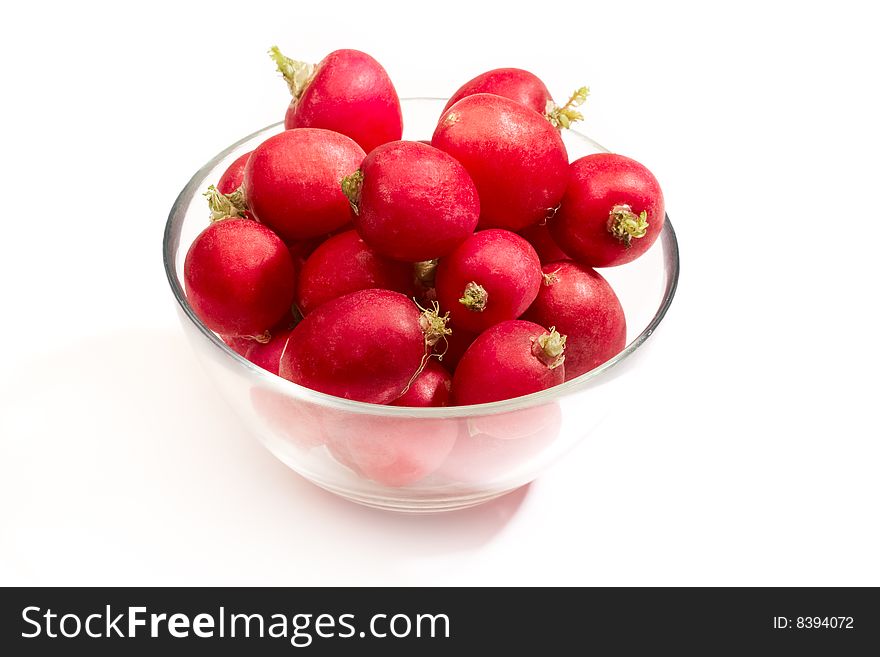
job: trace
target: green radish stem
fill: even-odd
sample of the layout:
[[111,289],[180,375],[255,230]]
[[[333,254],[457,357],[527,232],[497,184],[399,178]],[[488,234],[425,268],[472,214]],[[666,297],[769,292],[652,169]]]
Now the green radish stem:
[[458,301],[469,310],[475,312],[484,312],[488,299],[488,293],[482,286],[472,280],[465,287],[463,295]]
[[353,173],[342,178],[341,183],[341,187],[343,192],[348,199],[351,207],[356,216],[359,214],[359,206],[364,177],[362,170],[358,170]]
[[558,273],[559,269],[552,272],[542,274],[543,280],[543,284],[548,287],[551,286],[559,281],[559,278],[556,274]]
[[631,248],[633,238],[641,238],[645,236],[649,225],[647,221],[647,212],[643,211],[637,216],[628,204],[618,204],[613,207],[609,214],[608,231],[628,248]]
[[545,116],[552,125],[557,128],[569,128],[574,122],[583,120],[583,115],[575,109],[583,104],[590,93],[588,87],[584,86],[576,90],[568,100],[566,104],[560,107],[549,98],[545,108]]
[[554,327],[550,327],[549,333],[545,333],[538,337],[533,339],[532,346],[532,354],[550,369],[554,369],[563,364],[565,358],[564,353],[567,336],[559,334]]
[[218,191],[214,185],[210,185],[207,191],[203,194],[207,199],[210,211],[211,211],[210,218],[212,222],[234,217],[246,217],[247,205],[244,193],[243,187],[240,187],[230,194],[223,194]]
[[[422,312],[419,321],[419,325],[424,335],[425,352],[418,367],[398,397],[405,395],[414,382],[424,370],[429,359],[435,355],[441,362],[448,349],[448,341],[447,336],[452,334],[452,330],[446,326],[450,316],[448,312],[443,315],[439,315],[439,302],[433,301],[431,310],[424,308],[414,300],[417,306]],[[433,352],[434,345],[443,340],[445,347],[442,353],[437,354]]]
[[431,309],[427,309],[416,303],[422,313],[419,320],[420,327],[425,336],[425,344],[429,351],[441,340],[446,341],[446,336],[451,335],[452,331],[447,325],[449,318],[449,312],[442,315],[439,312],[439,302],[433,301]]
[[295,99],[299,99],[302,94],[309,83],[315,71],[315,65],[291,59],[282,54],[277,46],[272,46],[269,51],[270,56],[276,64],[278,72],[281,73],[289,88],[292,95]]

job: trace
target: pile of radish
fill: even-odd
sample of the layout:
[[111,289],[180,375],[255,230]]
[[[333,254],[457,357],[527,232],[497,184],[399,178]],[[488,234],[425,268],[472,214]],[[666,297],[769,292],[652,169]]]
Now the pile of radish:
[[384,68],[370,56],[354,50],[336,50],[315,66],[291,60],[274,48],[269,52],[293,93],[282,131],[235,161],[206,193],[212,222],[197,236],[186,255],[184,277],[188,302],[203,323],[243,357],[274,374],[317,391],[360,402],[415,407],[483,404],[537,392],[582,375],[618,354],[626,344],[626,321],[617,295],[596,268],[623,265],[642,255],[660,235],[665,217],[663,196],[655,177],[640,163],[617,154],[592,154],[570,163],[560,132],[577,120],[588,89],[580,88],[560,107],[537,76],[519,69],[491,70],[464,84],[449,100],[428,142],[403,141],[400,100]]

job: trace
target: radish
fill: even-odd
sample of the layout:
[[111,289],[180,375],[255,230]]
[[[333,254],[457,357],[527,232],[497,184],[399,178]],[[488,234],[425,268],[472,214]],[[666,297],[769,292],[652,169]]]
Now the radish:
[[537,298],[523,317],[540,325],[555,325],[556,329],[567,336],[565,354],[565,371],[567,381],[583,374],[612,358],[624,348],[626,343],[626,323],[624,313],[617,296],[606,280],[594,269],[569,261],[546,264],[543,268],[544,280]]
[[570,167],[570,180],[559,211],[549,222],[550,230],[556,242],[569,256],[587,266],[598,267],[616,266],[633,261],[645,252],[659,236],[665,221],[664,198],[658,182],[648,169],[634,160],[617,154],[597,153],[576,160]]
[[260,221],[274,230],[285,240],[289,242],[325,235],[347,224],[351,219],[349,204],[340,186],[340,179],[359,166],[364,156],[363,150],[348,137],[328,130],[304,128],[284,132],[269,138],[253,151],[245,168],[243,188],[246,207]]
[[480,404],[518,397],[540,391],[562,383],[565,378],[564,354],[566,338],[551,327],[549,331],[538,325],[528,321],[510,320],[492,326],[478,336],[462,357],[454,374],[452,392],[455,405]]
[[415,379],[406,393],[394,401],[390,405],[408,407],[441,407],[449,405],[450,394],[452,379],[448,371],[436,359],[428,361],[423,371]]
[[518,232],[518,234],[529,242],[538,254],[539,258],[542,263],[555,262],[569,259],[567,255],[556,243],[550,233],[546,223],[538,223]]
[[555,104],[545,84],[534,74],[518,68],[499,68],[479,75],[466,83],[455,92],[445,106],[444,112],[464,97],[480,93],[489,93],[507,98],[544,115],[556,127],[568,128],[572,123],[583,119],[582,114],[575,109],[583,104],[589,94],[588,87],[582,87],[575,91],[565,105],[561,107]]
[[237,190],[243,182],[244,170],[251,153],[250,151],[237,158],[227,169],[222,175],[218,181],[216,187],[221,194],[231,194]]
[[285,116],[285,128],[324,128],[349,136],[367,152],[384,143],[401,139],[402,132],[402,116],[399,98],[387,73],[377,61],[363,52],[348,49],[333,51],[315,66],[290,59],[281,54],[277,47],[273,46],[270,54],[288,85],[293,96]]
[[304,316],[326,302],[355,291],[373,288],[381,288],[396,291],[409,296],[415,293],[414,277],[411,265],[380,256],[363,241],[355,230],[349,230],[328,239],[322,244],[305,260],[299,271],[296,299],[297,306]]
[[355,212],[355,227],[366,242],[379,253],[388,257],[409,262],[425,261],[446,255],[473,233],[479,219],[480,207],[476,187],[464,167],[450,155],[428,145],[410,141],[395,141],[378,147],[368,154],[358,170],[343,180],[342,184]]
[[184,276],[187,298],[194,311],[208,328],[226,336],[262,336],[290,310],[295,290],[295,271],[291,257],[283,241],[268,228],[252,220],[231,218],[213,223],[200,233],[189,248],[184,265]]
[[443,114],[432,138],[433,146],[447,152],[464,165],[474,182],[478,191],[481,210],[480,228],[505,228],[516,231],[543,220],[559,204],[568,182],[568,155],[559,133],[545,118],[512,100],[489,94],[475,94],[464,98]]
[[475,77],[460,87],[450,98],[443,110],[443,113],[464,97],[480,93],[487,93],[505,97],[521,104],[539,113],[543,113],[548,103],[552,102],[552,98],[545,84],[535,75],[527,71],[516,68],[500,68],[491,70]]
[[415,484],[437,470],[443,463],[454,446],[459,430],[458,422],[442,419],[429,419],[406,417],[389,417],[348,413],[335,413],[324,417],[324,430],[328,448],[337,460],[361,476],[385,486],[398,487]]
[[450,313],[453,329],[461,328],[477,333],[498,322],[517,318],[525,311],[538,294],[542,280],[540,260],[534,250],[525,239],[509,231],[497,229],[476,232],[447,257],[440,260],[436,273],[436,294],[441,307]]
[[220,336],[223,340],[232,350],[253,363],[277,375],[278,371],[278,362],[288,335],[301,318],[301,314],[294,314],[295,308],[291,307],[274,326],[269,329],[268,333],[257,336]]
[[320,392],[358,401],[385,404],[401,397],[424,366],[434,345],[443,339],[448,331],[445,317],[440,317],[434,310],[421,312],[412,301],[400,293],[387,290],[370,289],[356,292],[328,301],[311,312],[296,326],[281,359],[280,376]]
[[281,355],[286,347],[292,329],[283,329],[271,331],[271,337],[267,342],[251,340],[251,344],[247,350],[243,355],[249,361],[273,374],[278,375]]

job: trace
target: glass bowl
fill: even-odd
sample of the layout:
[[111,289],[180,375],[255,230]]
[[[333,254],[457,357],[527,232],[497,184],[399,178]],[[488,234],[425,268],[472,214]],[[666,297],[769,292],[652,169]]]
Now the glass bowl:
[[[511,400],[473,406],[441,408],[411,408],[382,406],[350,401],[313,391],[268,373],[234,352],[198,319],[186,298],[182,277],[185,253],[196,235],[208,225],[208,209],[201,192],[217,181],[230,162],[284,128],[280,123],[262,129],[223,150],[196,173],[181,192],[170,211],[163,240],[164,264],[185,334],[220,393],[242,419],[245,428],[294,471],[320,487],[363,505],[396,511],[431,512],[464,508],[486,502],[528,483],[592,431],[615,406],[622,393],[617,387],[633,383],[635,354],[656,329],[673,299],[680,268],[676,237],[668,216],[660,237],[646,254],[629,265],[601,270],[621,299],[628,325],[627,346],[620,354],[592,371],[552,389]],[[446,101],[438,98],[414,98],[402,100],[406,140],[429,139]],[[606,149],[573,129],[561,131],[571,160]]]

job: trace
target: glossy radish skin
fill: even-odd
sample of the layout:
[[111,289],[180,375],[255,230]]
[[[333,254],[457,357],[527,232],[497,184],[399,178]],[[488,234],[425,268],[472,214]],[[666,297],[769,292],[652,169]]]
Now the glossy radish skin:
[[220,178],[216,186],[218,191],[222,194],[230,194],[236,191],[242,184],[246,165],[251,153],[249,152],[237,158],[227,169]]
[[546,223],[540,223],[529,227],[519,232],[519,234],[530,243],[537,253],[542,264],[569,259],[568,255],[558,246],[550,233]]
[[267,227],[249,219],[226,219],[212,224],[196,237],[187,254],[184,266],[184,279],[188,301],[195,312],[208,328],[226,336],[261,336],[290,310],[295,290],[295,272],[292,260],[284,242]]
[[363,402],[386,404],[401,396],[407,385],[419,368],[426,351],[425,336],[420,325],[421,314],[412,300],[397,292],[372,289],[355,292],[328,302],[309,313],[294,329],[281,361],[280,375],[288,380],[321,392]]
[[303,263],[299,272],[296,299],[297,306],[305,316],[324,303],[331,300],[359,290],[378,288],[396,291],[411,297],[415,291],[413,270],[409,264],[383,257],[370,248],[353,229],[327,239]]
[[514,398],[543,390],[565,382],[564,350],[565,337],[529,321],[511,320],[494,325],[479,335],[463,356],[454,374],[452,391],[454,404],[459,405],[479,404]]
[[253,341],[243,356],[249,361],[275,375],[279,375],[280,359],[282,354],[287,344],[291,332],[290,328],[285,330],[276,330],[271,332],[271,339],[267,342]]
[[450,312],[452,332],[460,328],[470,332],[477,333],[498,322],[514,319],[523,314],[537,295],[542,281],[540,260],[531,245],[519,235],[505,230],[491,229],[475,233],[447,257],[440,260],[436,273],[436,294],[442,310]]
[[294,96],[285,115],[285,128],[321,128],[335,131],[350,137],[367,152],[384,143],[401,139],[402,132],[402,115],[398,95],[385,69],[372,57],[360,51],[347,49],[332,52],[316,65],[308,80],[291,81],[290,71],[285,72],[285,66],[299,64],[288,59],[286,64],[273,55],[288,83]]
[[328,130],[305,128],[284,132],[269,138],[254,150],[249,159],[244,173],[244,190],[248,209],[260,221],[274,230],[286,241],[291,242],[324,235],[344,226],[351,220],[349,203],[340,186],[340,179],[359,167],[364,155],[363,150],[348,137]]
[[393,402],[392,406],[413,407],[442,407],[449,406],[452,377],[443,365],[435,359],[430,359],[421,374],[415,379],[407,392]]
[[544,280],[537,298],[523,318],[541,325],[554,325],[559,332],[567,336],[565,352],[565,369],[566,381],[575,378],[595,368],[619,353],[626,346],[626,323],[624,313],[618,298],[608,282],[594,269],[569,261],[546,264],[543,268]]
[[659,183],[650,171],[635,160],[616,154],[599,153],[586,156],[573,162],[570,167],[570,180],[559,211],[549,222],[550,230],[555,240],[569,256],[587,266],[598,267],[616,266],[633,261],[647,251],[661,233],[665,219],[664,199]]
[[548,101],[552,102],[552,98],[545,84],[535,75],[527,71],[516,68],[500,68],[489,71],[477,76],[460,87],[452,96],[444,108],[443,113],[464,97],[480,93],[489,93],[507,98],[523,105],[539,113],[544,113]]
[[446,255],[473,233],[479,219],[480,207],[476,187],[464,167],[450,155],[428,145],[410,141],[395,141],[378,147],[367,155],[356,174],[345,182],[350,190],[349,197],[357,208],[354,224],[363,239],[375,250],[388,257],[409,262],[425,261]]
[[512,100],[489,94],[475,94],[464,98],[443,114],[432,138],[432,145],[450,154],[464,165],[477,187],[481,207],[480,228],[504,228],[516,231],[543,220],[559,204],[568,182],[568,155],[558,131],[542,116]]

